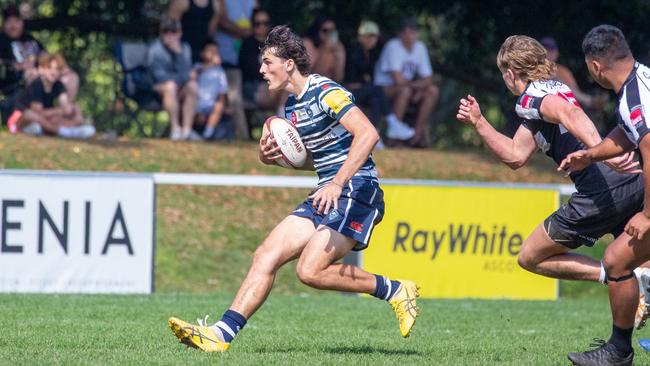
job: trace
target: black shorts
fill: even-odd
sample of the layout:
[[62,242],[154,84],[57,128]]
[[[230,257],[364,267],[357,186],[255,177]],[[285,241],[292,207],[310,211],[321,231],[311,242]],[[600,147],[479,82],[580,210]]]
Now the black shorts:
[[544,221],[544,228],[552,240],[569,248],[574,249],[583,245],[591,247],[600,238],[604,235],[610,233],[618,237],[623,231],[625,226],[632,216],[641,211],[644,205],[644,190],[643,177],[639,174],[637,178],[625,184],[608,191],[587,195],[579,193],[574,193],[566,204],[564,204]]

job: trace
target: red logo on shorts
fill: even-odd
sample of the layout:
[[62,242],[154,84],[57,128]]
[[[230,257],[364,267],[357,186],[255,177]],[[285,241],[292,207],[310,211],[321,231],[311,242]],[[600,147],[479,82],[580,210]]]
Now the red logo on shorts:
[[643,116],[642,106],[636,106],[630,113],[630,120],[632,124],[636,127],[644,120],[644,114]]
[[349,228],[352,230],[358,233],[361,233],[363,230],[363,224],[355,221],[352,221],[351,223],[350,221]]
[[291,122],[294,124],[292,125],[296,125],[297,121],[297,116],[295,112],[292,112],[291,117]]

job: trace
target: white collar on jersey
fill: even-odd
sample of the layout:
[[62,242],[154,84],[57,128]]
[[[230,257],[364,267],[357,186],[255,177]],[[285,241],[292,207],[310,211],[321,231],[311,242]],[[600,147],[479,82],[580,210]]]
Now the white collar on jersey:
[[302,90],[298,96],[296,96],[297,101],[298,100],[302,99],[302,98],[309,88],[310,85],[312,80],[313,74],[310,74],[307,79],[305,84]]

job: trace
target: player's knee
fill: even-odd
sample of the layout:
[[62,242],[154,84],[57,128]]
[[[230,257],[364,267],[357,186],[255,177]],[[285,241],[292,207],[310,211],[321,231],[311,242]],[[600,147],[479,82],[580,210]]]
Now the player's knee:
[[634,268],[629,269],[624,260],[622,260],[616,255],[606,251],[606,252],[602,260],[602,264],[604,269],[608,276],[618,277],[629,272]]
[[251,267],[252,271],[256,272],[267,273],[271,273],[278,269],[280,265],[280,262],[277,255],[271,251],[266,250],[262,245],[254,253]]
[[301,263],[296,266],[296,273],[299,280],[304,284],[311,287],[319,287],[319,272],[312,267]]
[[522,251],[519,255],[517,259],[518,265],[522,268],[526,270],[534,273],[536,268],[539,263],[534,257],[530,255],[526,252]]

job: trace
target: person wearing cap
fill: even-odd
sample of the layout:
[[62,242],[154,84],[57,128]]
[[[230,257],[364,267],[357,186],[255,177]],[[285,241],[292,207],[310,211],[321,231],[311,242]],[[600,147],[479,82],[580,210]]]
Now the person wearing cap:
[[[386,119],[387,128],[386,137],[393,140],[407,140],[413,137],[414,130],[396,117],[382,87],[374,85],[374,69],[380,49],[377,45],[380,34],[379,26],[374,21],[364,20],[359,26],[356,41],[351,43],[347,53],[345,73],[345,85],[354,96],[356,103],[364,109],[371,122],[378,128],[382,116]],[[375,148],[382,148],[384,143],[380,140]]]
[[424,43],[418,40],[419,32],[417,21],[412,18],[407,18],[401,22],[398,35],[387,42],[383,49],[375,69],[375,84],[383,87],[388,97],[392,101],[393,109],[398,119],[403,120],[409,105],[413,104],[417,106],[417,112],[415,122],[415,133],[408,144],[415,147],[427,147],[431,145],[430,139],[426,132],[427,125],[438,99],[439,89],[433,82],[432,76],[433,74],[428,51]]
[[192,133],[192,128],[196,107],[198,89],[196,81],[191,77],[192,62],[190,45],[181,41],[182,34],[180,21],[164,16],[160,23],[160,35],[149,47],[147,57],[147,67],[153,83],[153,89],[162,99],[163,109],[168,113],[171,127],[169,136],[173,140],[181,140],[194,139],[199,137]]
[[555,63],[557,67],[555,75],[555,79],[567,85],[573,92],[575,97],[582,106],[593,109],[600,109],[608,98],[604,95],[599,95],[593,96],[581,90],[573,74],[569,68],[557,62],[560,55],[558,46],[556,40],[546,35],[539,40],[546,50],[547,52],[547,59]]

